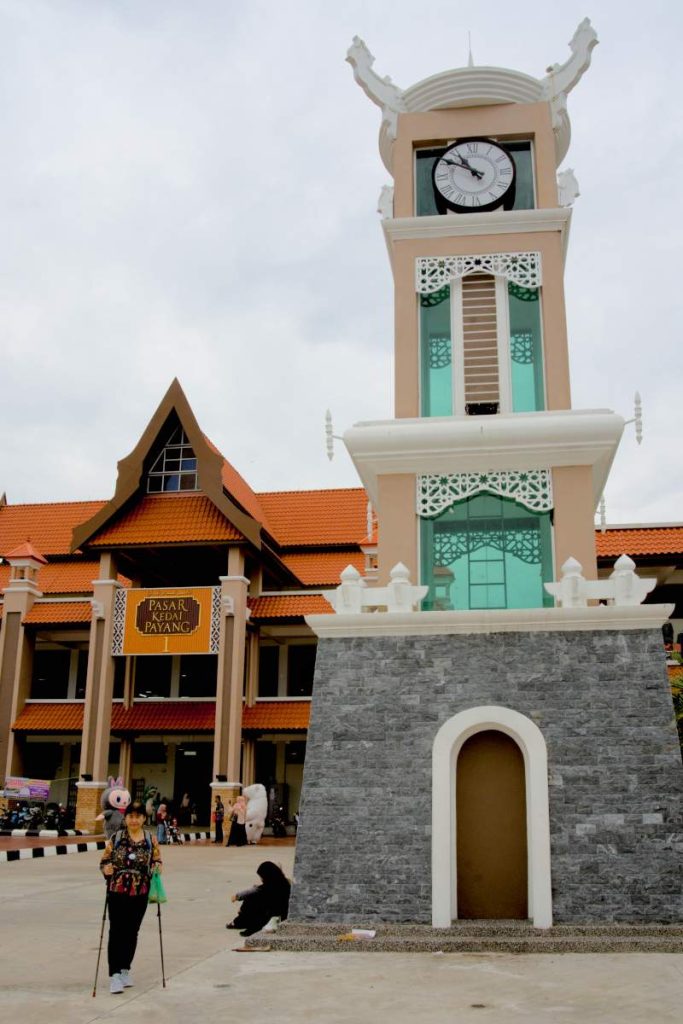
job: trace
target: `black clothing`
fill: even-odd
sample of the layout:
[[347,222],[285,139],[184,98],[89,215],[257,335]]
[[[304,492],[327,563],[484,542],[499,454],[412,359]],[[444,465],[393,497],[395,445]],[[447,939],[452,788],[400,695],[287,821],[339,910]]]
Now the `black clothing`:
[[107,897],[109,920],[108,959],[110,976],[124,970],[129,970],[135,954],[139,929],[147,909],[148,901],[147,894],[134,896],[110,892]]
[[240,824],[236,819],[233,819],[231,825],[227,846],[242,846],[247,845],[246,828],[244,824]]
[[243,929],[242,934],[249,935],[261,930],[272,917],[278,917],[282,920],[287,919],[291,885],[277,868],[279,876],[265,879],[262,884],[237,896],[242,899],[242,905],[238,914],[231,926],[236,928]]

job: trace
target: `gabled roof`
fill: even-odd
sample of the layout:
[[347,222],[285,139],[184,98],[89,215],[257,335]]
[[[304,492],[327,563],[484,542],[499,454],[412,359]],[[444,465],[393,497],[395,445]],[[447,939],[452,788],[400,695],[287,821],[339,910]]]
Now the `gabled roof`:
[[325,547],[355,545],[367,532],[367,494],[363,488],[350,488],[303,491],[268,492],[259,494],[260,501],[272,525],[274,535],[283,547]]
[[242,541],[244,537],[225,517],[221,511],[203,494],[199,493],[168,494],[148,495],[104,526],[88,544],[91,549],[116,546],[155,544],[194,543],[222,541]]
[[[146,461],[161,439],[163,431],[171,419],[180,423],[197,459],[198,480],[201,491],[236,529],[257,548],[261,548],[261,522],[258,518],[258,500],[246,483],[203,434],[178,380],[174,379],[151,420],[133,451],[118,463],[118,475],[114,496],[88,521],[73,531],[72,550],[92,542],[103,528],[121,512],[128,509],[134,500],[145,496],[144,483]],[[232,483],[239,494],[226,493],[224,477]]]

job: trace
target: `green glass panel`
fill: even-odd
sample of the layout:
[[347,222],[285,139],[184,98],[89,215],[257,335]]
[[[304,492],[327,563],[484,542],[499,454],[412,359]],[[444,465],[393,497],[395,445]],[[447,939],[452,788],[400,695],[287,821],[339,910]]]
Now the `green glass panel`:
[[455,504],[433,520],[421,520],[422,582],[430,587],[429,593],[423,604],[424,609],[522,608],[552,605],[552,598],[544,592],[543,583],[553,579],[550,513],[536,514],[510,500],[483,494]]
[[[417,216],[429,216],[439,214],[434,199],[432,172],[435,161],[448,147],[442,146],[438,148],[416,150],[415,156],[415,208]],[[531,143],[527,141],[505,142],[505,146],[510,152],[514,160],[516,171],[516,188],[513,209],[531,209],[535,208]]]
[[446,286],[437,293],[427,296],[420,296],[421,395],[421,416],[452,416],[453,403],[452,394],[452,350],[450,316],[450,287]]
[[511,373],[512,407],[514,412],[539,411],[545,409],[543,375],[543,365],[539,289],[521,289],[509,283],[508,292],[510,331],[510,367]]

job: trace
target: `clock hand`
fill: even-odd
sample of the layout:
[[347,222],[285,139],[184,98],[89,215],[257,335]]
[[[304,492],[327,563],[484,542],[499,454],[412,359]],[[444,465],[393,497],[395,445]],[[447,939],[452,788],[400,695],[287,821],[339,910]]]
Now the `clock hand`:
[[442,158],[442,162],[469,170],[472,175],[479,179],[480,179],[484,176],[483,172],[472,167],[463,157],[460,162],[457,162],[444,157]]

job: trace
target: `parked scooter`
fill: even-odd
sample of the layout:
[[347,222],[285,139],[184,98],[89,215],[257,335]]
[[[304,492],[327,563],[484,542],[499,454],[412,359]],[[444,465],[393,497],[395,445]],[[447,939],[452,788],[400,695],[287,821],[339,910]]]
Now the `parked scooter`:
[[273,808],[270,821],[274,837],[285,837],[287,834],[287,821],[284,809],[281,805]]

